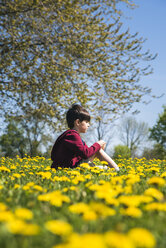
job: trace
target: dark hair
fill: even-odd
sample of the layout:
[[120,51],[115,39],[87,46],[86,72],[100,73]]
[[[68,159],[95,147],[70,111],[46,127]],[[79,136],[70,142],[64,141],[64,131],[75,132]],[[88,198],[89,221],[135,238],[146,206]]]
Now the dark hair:
[[86,121],[90,122],[90,115],[87,110],[80,105],[78,104],[73,104],[69,110],[67,112],[66,117],[67,123],[69,128],[73,128],[74,126],[74,121],[77,119],[79,119],[81,122],[85,120]]

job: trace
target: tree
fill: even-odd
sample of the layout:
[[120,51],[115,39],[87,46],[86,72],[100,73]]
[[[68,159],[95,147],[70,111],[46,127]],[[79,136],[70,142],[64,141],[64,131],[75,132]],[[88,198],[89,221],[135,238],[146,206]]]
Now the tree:
[[156,123],[150,130],[150,139],[151,139],[155,141],[159,144],[166,150],[166,106],[163,106],[164,110],[163,113],[159,114],[159,117]]
[[142,157],[145,157],[147,159],[166,159],[166,151],[162,145],[158,143],[155,144],[151,147],[153,148],[146,148],[143,150]]
[[138,62],[143,61],[151,61],[154,57],[150,53],[143,50],[144,39],[137,34],[130,34],[129,30],[121,31],[122,24],[121,19],[122,12],[119,8],[119,1],[129,7],[133,7],[133,4],[127,0],[116,0],[112,1],[108,0],[95,1],[91,0],[35,0],[24,0],[20,1],[12,0],[7,1],[2,0],[0,4],[0,90],[0,107],[10,116],[16,116],[23,119],[30,120],[29,116],[36,116],[40,113],[40,120],[46,120],[48,124],[56,129],[60,129],[64,120],[64,111],[71,103],[78,101],[84,105],[90,105],[93,109],[101,108],[97,100],[102,96],[105,101],[105,108],[111,113],[116,115],[122,112],[129,110],[134,102],[139,102],[145,94],[150,93],[150,89],[139,84],[140,76],[147,75],[152,72],[151,67],[147,65],[143,65]]
[[139,147],[142,143],[143,144],[148,137],[148,133],[149,131],[148,126],[146,123],[142,122],[137,122],[135,118],[131,117],[127,117],[122,120],[122,123],[119,129],[120,133],[120,138],[123,143],[129,148],[131,152],[131,156],[134,157],[136,153],[136,151]]
[[40,113],[39,113],[36,115],[29,116],[28,121],[26,120],[28,119],[17,119],[18,122],[20,127],[24,130],[24,135],[27,139],[27,143],[28,147],[27,154],[31,156],[31,157],[39,155],[43,155],[42,148],[45,150],[47,149],[51,141],[53,143],[51,135],[50,136],[51,128],[47,125],[46,121],[42,120],[40,117]]
[[17,155],[21,156],[19,157],[24,157],[24,156],[27,151],[27,140],[24,136],[23,134],[23,130],[22,130],[17,126],[16,122],[12,121],[7,125],[5,132],[1,137],[0,135],[0,141],[1,151],[4,156],[13,157]]
[[129,146],[123,145],[118,145],[114,147],[114,151],[113,156],[114,159],[121,158],[125,158],[127,159],[131,157],[131,152],[129,148],[127,147]]
[[149,158],[164,159],[166,158],[166,106],[163,106],[163,111],[159,116],[157,120],[155,125],[151,128],[148,130],[150,130],[150,134],[149,136],[150,140],[152,140],[156,142],[152,148],[153,149],[145,149],[142,156],[143,156],[149,159]]
[[0,144],[2,152],[5,156],[13,157],[16,155],[18,155],[22,157],[26,154],[32,157],[35,156],[43,155],[44,152],[48,157],[47,151],[45,150],[50,149],[49,147],[50,143],[52,144],[53,142],[45,125],[45,122],[38,122],[39,116],[35,118],[32,116],[28,123],[28,125],[26,120],[22,119],[21,120],[17,119],[18,120],[14,119],[5,120],[8,124],[6,128],[4,129],[3,134],[0,138]]

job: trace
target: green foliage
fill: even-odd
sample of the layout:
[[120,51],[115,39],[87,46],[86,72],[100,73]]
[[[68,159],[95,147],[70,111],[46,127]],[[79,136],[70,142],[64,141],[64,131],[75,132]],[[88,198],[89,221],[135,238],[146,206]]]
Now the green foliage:
[[[49,135],[44,130],[44,122],[42,126],[40,122],[32,116],[30,121],[27,125],[26,120],[16,120],[18,121],[11,119],[5,121],[8,123],[7,127],[3,131],[4,135],[0,136],[0,144],[2,156],[3,155],[7,157],[12,157],[12,158],[18,155],[23,158],[26,154],[32,157],[37,156],[43,156],[42,147],[46,149],[50,141],[51,142],[52,141]],[[50,152],[48,151],[44,153],[46,157],[50,157]]]
[[24,136],[23,134],[23,130],[19,129],[16,123],[17,122],[11,121],[7,126],[7,127],[4,133],[0,138],[0,142],[1,150],[2,154],[7,157],[14,157],[17,155],[24,157],[26,152],[27,144],[27,140]]
[[162,145],[158,143],[159,144],[155,144],[152,148],[145,148],[143,152],[142,157],[145,157],[147,159],[166,159],[166,151]]
[[113,158],[116,159],[120,157],[120,158],[124,158],[127,159],[131,157],[131,152],[129,148],[125,145],[118,145],[114,147],[114,149]]
[[141,101],[142,96],[150,92],[148,88],[141,86],[138,82],[140,77],[151,73],[151,66],[141,66],[138,61],[149,61],[154,58],[149,52],[143,51],[143,47],[144,39],[137,34],[130,34],[129,30],[123,32],[121,29],[122,24],[120,18],[122,13],[119,9],[119,1],[129,7],[134,5],[127,0],[104,1],[78,0],[68,0],[60,1],[46,0],[30,1],[24,0],[20,1],[12,0],[8,1],[1,1],[0,12],[0,83],[0,108],[9,116],[15,116],[30,121],[30,116],[34,116],[40,121],[44,120],[55,129],[60,129],[64,120],[64,109],[68,108],[71,103],[77,101],[85,105],[91,104],[92,109],[101,109],[98,99],[102,97],[104,110],[115,115],[130,109],[133,103]]
[[163,146],[164,149],[166,149],[166,106],[163,107],[164,109],[163,113],[160,114],[158,119],[156,123],[150,130],[150,138],[155,141],[162,146]]
[[163,106],[164,111],[160,114],[159,115],[158,120],[157,120],[155,125],[150,129],[150,139],[155,141],[156,143],[153,147],[152,149],[146,149],[143,154],[144,157],[149,158],[165,159],[166,157],[166,106]]

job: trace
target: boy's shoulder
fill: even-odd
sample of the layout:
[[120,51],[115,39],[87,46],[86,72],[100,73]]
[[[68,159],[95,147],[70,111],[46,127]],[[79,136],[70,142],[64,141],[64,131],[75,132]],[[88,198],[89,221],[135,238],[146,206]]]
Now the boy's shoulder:
[[72,129],[70,129],[65,131],[58,137],[57,142],[59,142],[61,140],[67,139],[76,140],[80,139],[80,135],[79,134],[76,130]]
[[61,134],[61,138],[62,137],[70,135],[75,135],[73,136],[77,135],[75,136],[79,135],[80,136],[78,132],[76,130],[72,129],[69,129],[65,131]]
[[70,130],[66,130],[64,133],[64,135],[68,135],[67,136],[69,135],[80,136],[78,132],[77,131],[73,129],[68,129]]

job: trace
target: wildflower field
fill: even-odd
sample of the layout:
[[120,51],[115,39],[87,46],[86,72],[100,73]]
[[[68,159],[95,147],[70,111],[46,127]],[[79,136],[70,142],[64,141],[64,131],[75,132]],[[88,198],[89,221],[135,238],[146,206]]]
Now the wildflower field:
[[[87,247],[94,248],[166,248],[166,204],[165,200],[166,186],[166,173],[165,169],[166,161],[157,160],[133,159],[125,160],[120,159],[116,161],[120,168],[120,172],[116,173],[113,169],[102,167],[99,161],[95,161],[96,167],[91,167],[85,163],[74,169],[66,169],[50,170],[51,161],[41,157],[29,158],[31,157],[20,158],[18,157],[14,159],[4,158],[0,158],[0,247],[7,248],[52,248],[83,248]],[[101,168],[97,167],[99,164]]]

